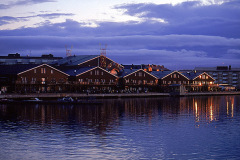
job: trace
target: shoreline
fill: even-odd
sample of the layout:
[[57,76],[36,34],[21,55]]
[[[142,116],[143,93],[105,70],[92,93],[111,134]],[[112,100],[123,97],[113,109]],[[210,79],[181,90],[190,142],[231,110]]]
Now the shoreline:
[[23,94],[2,94],[0,95],[0,99],[17,99],[36,98],[47,98],[45,99],[54,98],[62,98],[68,96],[68,97],[79,98],[88,98],[86,97],[103,98],[133,98],[133,97],[137,98],[158,97],[168,97],[175,96],[179,97],[190,96],[208,96],[227,95],[240,95],[240,91],[226,91],[222,92],[193,92],[180,94],[162,93],[122,93],[102,94],[88,94],[90,95],[79,93],[43,93],[37,94],[39,93]]

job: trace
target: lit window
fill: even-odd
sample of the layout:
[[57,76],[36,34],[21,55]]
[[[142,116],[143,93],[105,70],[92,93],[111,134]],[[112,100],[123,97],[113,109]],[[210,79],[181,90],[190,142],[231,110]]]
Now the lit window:
[[42,82],[42,84],[45,84],[45,78],[41,78]]
[[44,74],[46,73],[46,68],[41,68],[41,73]]

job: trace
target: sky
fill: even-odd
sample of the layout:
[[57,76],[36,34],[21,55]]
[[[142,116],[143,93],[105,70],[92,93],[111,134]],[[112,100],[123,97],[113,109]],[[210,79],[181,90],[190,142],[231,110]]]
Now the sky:
[[154,64],[163,65],[167,68],[174,70],[185,69],[192,69],[203,66],[211,67],[215,66],[232,65],[232,67],[240,67],[240,0],[24,0],[23,0],[1,0],[0,5],[0,55],[3,56],[12,53],[19,53],[23,56],[40,56],[43,54],[52,54],[56,56],[66,57],[66,49],[72,49],[72,55],[95,55],[100,54],[100,48],[107,47],[107,56],[120,64]]

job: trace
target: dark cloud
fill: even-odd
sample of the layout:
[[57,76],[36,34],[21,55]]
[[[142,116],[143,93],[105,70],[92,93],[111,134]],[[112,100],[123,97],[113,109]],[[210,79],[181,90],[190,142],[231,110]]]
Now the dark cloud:
[[240,15],[240,1],[236,0],[228,2],[218,5],[202,5],[200,1],[189,2],[185,2],[177,5],[165,4],[155,5],[157,4],[129,4],[116,7],[118,9],[124,9],[126,10],[125,14],[147,19],[150,18],[159,18],[163,19],[168,23],[164,24],[158,26],[162,29],[158,32],[161,34],[197,34],[221,36],[232,37],[240,37],[240,32],[236,32],[240,27],[240,23],[239,19]]
[[[219,5],[213,5],[205,6],[196,0],[195,2],[187,2],[173,6],[168,4],[161,5],[151,4],[131,4],[119,6],[116,8],[128,10],[124,13],[134,16],[138,16],[144,20],[140,23],[135,21],[121,23],[113,22],[95,22],[100,26],[94,28],[86,27],[86,23],[82,23],[69,19],[64,22],[52,24],[48,21],[41,23],[35,28],[23,28],[12,30],[0,30],[0,49],[2,55],[18,52],[24,54],[28,54],[31,50],[32,55],[38,55],[51,53],[57,56],[65,56],[65,45],[69,46],[73,45],[73,54],[79,55],[88,54],[99,54],[99,43],[108,44],[107,56],[120,63],[129,64],[133,63],[138,64],[146,63],[153,64],[163,64],[170,69],[193,68],[196,66],[213,66],[225,64],[239,67],[240,35],[240,20],[239,1],[233,1]],[[59,16],[70,16],[72,14],[56,13],[50,14],[40,14],[35,16],[50,18],[55,18]],[[0,23],[14,21],[13,17],[1,17]],[[169,23],[154,22],[154,18],[161,18]]]
[[9,16],[2,16],[4,17],[0,17],[0,26],[3,25],[7,24],[13,21],[18,21],[18,18],[13,17]]

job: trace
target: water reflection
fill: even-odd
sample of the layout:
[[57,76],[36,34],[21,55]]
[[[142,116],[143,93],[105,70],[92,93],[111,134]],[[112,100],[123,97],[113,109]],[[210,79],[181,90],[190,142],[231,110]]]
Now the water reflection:
[[184,97],[178,98],[170,97],[156,98],[110,99],[102,100],[103,105],[82,105],[38,104],[34,105],[24,104],[20,106],[13,104],[6,105],[0,104],[0,154],[2,159],[142,159],[214,159],[223,159],[239,157],[240,143],[239,145],[240,96],[215,96],[213,97]]
[[0,105],[0,120],[2,121],[25,122],[31,124],[38,124],[42,126],[56,124],[77,124],[86,127],[99,134],[103,133],[108,130],[116,128],[121,124],[122,119],[126,119],[140,123],[147,123],[151,125],[153,119],[178,119],[179,116],[184,115],[192,116],[196,117],[193,119],[196,123],[201,122],[206,122],[208,123],[219,120],[221,116],[234,117],[234,108],[239,105],[239,96],[216,96],[214,97],[194,97],[168,98],[125,99],[103,100],[103,105],[55,105],[39,104],[31,105],[27,104],[20,106],[16,106],[15,104],[7,105]]

